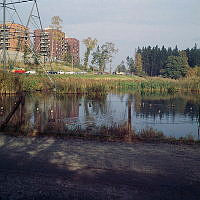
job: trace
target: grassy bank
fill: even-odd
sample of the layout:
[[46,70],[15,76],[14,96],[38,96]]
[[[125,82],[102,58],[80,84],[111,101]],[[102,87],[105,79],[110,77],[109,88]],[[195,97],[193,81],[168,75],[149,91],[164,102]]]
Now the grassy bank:
[[[121,90],[128,91],[126,90],[134,91],[136,90],[140,91],[149,92],[155,91],[162,92],[173,93],[177,91],[193,91],[200,92],[200,77],[192,78],[188,78],[176,80],[153,77],[124,76],[110,75],[97,75],[89,74],[87,75],[51,75],[51,77],[56,86],[57,92],[60,93],[99,93],[99,94],[108,92],[112,90]],[[47,91],[52,89],[53,85],[47,76],[42,74],[40,75],[29,75],[21,74],[17,75],[8,73],[6,74],[0,73],[0,93],[13,93],[21,90],[29,92],[38,91]]]

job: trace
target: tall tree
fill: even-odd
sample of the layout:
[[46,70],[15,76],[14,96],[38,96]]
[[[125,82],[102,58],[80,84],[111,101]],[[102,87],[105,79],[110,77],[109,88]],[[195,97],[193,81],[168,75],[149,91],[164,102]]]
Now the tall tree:
[[132,75],[135,71],[135,67],[134,60],[133,58],[128,56],[126,59],[126,61],[128,68],[129,71]]
[[[52,63],[53,59],[53,53],[54,45],[58,44],[58,43],[62,42],[61,32],[60,34],[60,32],[62,28],[61,23],[63,22],[61,18],[58,16],[53,16],[51,20],[51,25],[49,26],[52,30],[51,31],[51,53],[50,57],[51,57],[50,59]],[[58,31],[55,31],[56,30]]]
[[188,58],[188,60],[190,67],[200,66],[200,48],[199,50],[196,43],[195,46],[191,49],[187,48],[189,49],[186,49],[186,53]]
[[138,74],[142,74],[143,70],[143,66],[142,55],[140,53],[136,53],[135,58],[135,65],[136,73]]
[[165,68],[161,70],[161,73],[163,76],[164,77],[176,79],[183,77],[187,74],[187,69],[188,71],[189,67],[187,60],[187,57],[186,57],[184,52],[183,52],[179,54],[181,55],[179,56],[169,56],[167,60],[167,62]]
[[107,52],[108,59],[107,57],[106,62],[108,62],[110,65],[110,74],[111,72],[112,68],[111,70],[112,61],[114,54],[116,54],[118,51],[118,49],[116,48],[114,43],[110,42],[106,42],[105,45],[102,46],[103,49],[104,47],[105,52]]
[[92,64],[95,64],[99,69],[99,71],[104,72],[107,63],[111,63],[112,61],[113,56],[118,50],[116,49],[114,44],[112,43],[106,42],[106,43],[101,46],[102,47],[98,46],[96,50],[92,55],[93,55]]
[[50,28],[58,30],[61,30],[62,28],[61,23],[64,21],[58,16],[53,16],[51,20],[51,23]]
[[96,46],[98,41],[96,40],[98,39],[92,39],[91,37],[87,37],[89,38],[83,40],[83,44],[84,43],[86,47],[86,51],[84,55],[84,66],[86,70],[88,67],[89,57],[91,53],[91,52]]

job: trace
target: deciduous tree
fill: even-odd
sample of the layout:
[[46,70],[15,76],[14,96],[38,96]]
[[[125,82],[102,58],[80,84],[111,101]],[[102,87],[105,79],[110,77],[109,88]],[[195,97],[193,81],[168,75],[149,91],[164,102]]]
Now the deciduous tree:
[[83,44],[84,43],[86,47],[86,51],[84,55],[84,65],[85,69],[88,68],[89,57],[91,53],[91,52],[96,46],[98,41],[96,40],[98,39],[92,39],[91,37],[87,37],[89,38],[83,40]]
[[114,54],[116,54],[118,50],[117,49],[113,43],[107,42],[106,43],[101,46],[102,47],[98,46],[96,50],[92,55],[93,55],[92,64],[95,64],[99,69],[99,71],[103,72],[105,70],[107,62],[108,63],[112,63],[112,59]]
[[143,73],[143,66],[142,55],[140,53],[136,53],[135,58],[135,65],[136,73],[139,75]]

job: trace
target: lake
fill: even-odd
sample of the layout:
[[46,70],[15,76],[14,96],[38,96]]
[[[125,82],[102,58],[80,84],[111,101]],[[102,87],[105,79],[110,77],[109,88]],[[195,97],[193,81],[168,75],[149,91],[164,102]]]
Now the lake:
[[[192,135],[195,139],[199,139],[200,115],[200,95],[198,94],[179,93],[171,95],[167,94],[147,93],[124,93],[117,92],[102,96],[86,95],[63,95],[43,94],[37,93],[30,95],[26,95],[24,103],[20,105],[9,121],[4,131],[7,132],[15,132],[19,134],[28,134],[29,132],[46,133],[53,135],[58,133],[62,133],[66,134],[70,131],[79,130],[84,130],[89,133],[93,134],[103,127],[109,128],[115,126],[119,127],[128,126],[137,131],[144,129],[151,128],[161,131],[167,136],[172,136],[177,138]],[[12,95],[2,95],[0,98],[0,122],[3,122],[12,110],[19,97]]]

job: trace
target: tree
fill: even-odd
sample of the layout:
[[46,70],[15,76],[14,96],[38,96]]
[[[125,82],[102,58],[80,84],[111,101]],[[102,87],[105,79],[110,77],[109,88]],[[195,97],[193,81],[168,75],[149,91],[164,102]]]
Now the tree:
[[126,59],[126,61],[128,68],[129,71],[132,75],[135,71],[135,66],[133,58],[128,56]]
[[62,28],[61,23],[64,21],[58,16],[53,16],[51,20],[51,23],[50,28],[58,30],[61,30]]
[[93,58],[91,62],[92,64],[96,65],[99,69],[99,70],[103,68],[104,62],[102,51],[100,46],[98,44],[96,51],[92,53]]
[[57,44],[62,42],[62,35],[61,30],[62,28],[61,23],[63,22],[61,18],[58,16],[53,16],[51,20],[51,25],[49,26],[51,29],[51,55],[50,54],[51,58],[51,63],[53,60],[53,53],[54,45],[59,45]]
[[31,63],[30,58],[30,54],[31,52],[27,45],[25,45],[24,49],[23,58],[24,64],[27,65]]
[[33,53],[32,57],[34,61],[34,62],[35,65],[39,65],[40,64],[40,60],[38,55],[34,54]]
[[93,55],[92,64],[95,64],[99,69],[99,71],[104,72],[107,63],[112,63],[112,60],[113,56],[118,50],[116,49],[114,44],[109,42],[106,42],[106,43],[101,46],[102,47],[98,46],[96,50],[92,55]]
[[[115,48],[115,44],[111,42],[107,42],[102,46],[105,52],[107,52],[107,55],[106,62],[110,63],[110,73],[111,71],[112,60],[114,55],[115,54],[119,51],[117,50],[119,49]],[[105,68],[104,69],[105,71]]]
[[121,64],[117,66],[116,71],[120,73],[121,72],[126,72],[126,67],[124,61],[123,61],[120,63]]
[[136,73],[139,75],[143,73],[143,66],[142,55],[140,53],[136,53],[135,58],[135,65]]
[[163,76],[164,77],[176,79],[183,77],[186,75],[189,68],[188,62],[187,59],[185,52],[180,52],[180,56],[170,56],[168,57],[167,62],[165,68],[161,70],[161,73]]
[[84,65],[85,69],[88,68],[89,57],[91,53],[91,52],[96,46],[98,41],[96,40],[98,39],[92,39],[91,37],[87,37],[89,38],[83,40],[83,44],[84,43],[86,47],[86,51],[84,55]]
[[190,67],[200,66],[200,48],[199,50],[196,43],[195,46],[191,49],[187,48],[189,49],[186,49],[186,53],[188,58],[188,60]]
[[64,58],[63,59],[66,65],[68,66],[72,65],[72,56],[70,52],[68,52],[64,54]]

